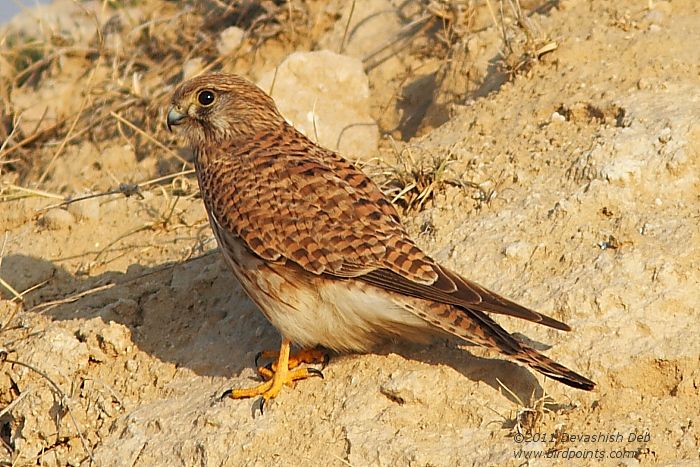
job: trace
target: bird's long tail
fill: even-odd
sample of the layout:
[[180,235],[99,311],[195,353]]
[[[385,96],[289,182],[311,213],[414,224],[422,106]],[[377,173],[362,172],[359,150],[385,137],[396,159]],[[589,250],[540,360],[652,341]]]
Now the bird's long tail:
[[516,361],[524,364],[549,377],[572,387],[589,391],[595,389],[595,383],[589,379],[569,369],[537,351],[514,337],[483,312],[449,305],[440,304],[440,309],[430,309],[430,322],[444,331],[478,345],[498,351]]

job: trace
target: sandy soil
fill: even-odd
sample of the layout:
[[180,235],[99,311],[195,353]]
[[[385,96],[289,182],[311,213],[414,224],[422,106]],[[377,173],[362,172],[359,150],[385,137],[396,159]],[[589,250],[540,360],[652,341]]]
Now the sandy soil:
[[[700,4],[694,0],[609,2],[600,0],[522,1],[527,19],[519,26],[507,2],[359,2],[348,33],[349,2],[289,2],[276,10],[270,1],[257,18],[279,14],[288,21],[250,21],[243,15],[197,22],[198,2],[185,17],[199,42],[176,49],[188,27],[168,27],[184,19],[175,1],[111,10],[100,3],[77,6],[65,1],[43,12],[41,27],[28,14],[3,32],[0,78],[4,84],[0,151],[0,458],[4,465],[697,465],[700,462]],[[252,417],[251,401],[218,400],[227,387],[255,384],[254,355],[277,346],[280,337],[246,297],[218,254],[188,165],[190,155],[161,127],[168,91],[186,74],[227,53],[215,66],[256,80],[273,70],[289,53],[327,48],[361,59],[370,82],[366,112],[384,137],[366,167],[393,194],[413,180],[419,187],[397,200],[414,236],[428,253],[468,277],[568,323],[575,330],[565,334],[515,320],[497,320],[548,354],[599,383],[589,394],[555,383],[481,349],[439,341],[429,347],[389,345],[381,353],[333,357],[324,377],[303,382],[285,391],[260,416]],[[60,55],[18,78],[19,50],[34,50],[31,41],[50,41]],[[248,32],[240,44],[222,42],[224,28],[238,24]],[[83,116],[93,101],[133,104]],[[116,193],[55,207],[66,198],[118,189]],[[110,55],[96,45],[96,23],[107,47],[123,47],[126,53]],[[159,52],[129,57],[145,40]],[[426,186],[434,196],[416,199]]]

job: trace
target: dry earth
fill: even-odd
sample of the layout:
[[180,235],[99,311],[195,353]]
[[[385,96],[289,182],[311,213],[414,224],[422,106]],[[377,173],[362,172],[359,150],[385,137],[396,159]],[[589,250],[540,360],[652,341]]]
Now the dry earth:
[[[211,36],[211,50],[228,57],[214,66],[265,81],[290,52],[332,49],[354,59],[316,53],[318,70],[342,68],[323,60],[339,60],[360,75],[354,87],[332,85],[339,75],[328,74],[328,87],[296,77],[285,92],[305,124],[337,126],[329,101],[316,101],[313,93],[356,107],[356,123],[368,127],[368,139],[383,135],[378,148],[363,154],[367,169],[393,193],[415,180],[419,187],[398,199],[412,233],[429,254],[467,276],[574,326],[569,334],[499,317],[500,323],[599,384],[591,394],[565,387],[479,349],[440,341],[427,348],[393,344],[375,354],[334,357],[321,379],[308,380],[281,394],[262,416],[251,417],[251,401],[217,400],[226,387],[255,384],[253,359],[258,350],[276,347],[280,337],[246,297],[218,255],[191,173],[144,184],[179,171],[189,156],[160,126],[167,94],[182,77],[210,64],[205,46],[194,46],[176,60],[164,55],[162,69],[147,68],[138,55],[129,70],[95,52],[61,54],[30,81],[4,88],[0,223],[2,234],[0,341],[5,359],[0,376],[0,455],[3,465],[413,465],[562,465],[574,462],[579,465],[700,464],[700,141],[700,3],[694,0],[608,2],[600,0],[522,1],[526,22],[518,26],[508,1],[492,0],[493,19],[486,2],[392,2],[359,0],[347,31],[351,2],[280,2],[279,14],[306,18],[281,32],[263,21],[232,29],[231,15],[201,31],[198,41]],[[9,64],[18,46],[10,38],[71,37],[73,47],[95,48],[97,23],[107,45],[129,49],[138,39],[113,33],[120,17],[130,34],[147,30],[152,44],[176,43],[167,26],[181,16],[176,2],[127,2],[119,11],[105,3],[66,3],[27,13],[2,34],[1,76],[14,80]],[[126,125],[121,108],[78,137],[68,139],[87,101],[115,90],[140,98],[130,116],[149,137]],[[66,198],[115,189],[121,183],[143,183],[138,194],[129,190],[51,208]],[[21,139],[64,119],[63,132],[12,149]],[[609,440],[577,437],[621,433]],[[426,185],[435,196],[416,199]],[[189,4],[190,15],[207,3]],[[526,452],[549,457],[526,460]]]

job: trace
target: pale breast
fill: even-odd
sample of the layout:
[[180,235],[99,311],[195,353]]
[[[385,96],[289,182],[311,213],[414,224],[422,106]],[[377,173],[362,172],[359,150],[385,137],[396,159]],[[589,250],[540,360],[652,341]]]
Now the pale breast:
[[389,338],[398,338],[425,341],[430,340],[430,333],[424,332],[431,327],[428,323],[406,309],[405,297],[391,293],[354,279],[337,279],[310,273],[292,264],[266,261],[252,254],[240,240],[215,228],[216,235],[225,258],[246,292],[267,318],[283,335],[302,347],[322,346],[338,351],[369,351],[377,344]]

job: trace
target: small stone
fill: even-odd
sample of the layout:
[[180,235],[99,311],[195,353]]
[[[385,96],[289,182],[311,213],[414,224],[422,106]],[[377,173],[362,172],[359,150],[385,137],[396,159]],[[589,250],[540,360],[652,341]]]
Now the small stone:
[[228,55],[239,48],[243,40],[245,33],[243,29],[232,25],[231,27],[224,29],[221,33],[217,42],[217,49],[220,55]]
[[658,140],[663,144],[664,144],[668,143],[671,139],[672,135],[672,130],[668,127],[664,127],[661,131],[658,136]]
[[[71,203],[68,207],[68,212],[72,214],[78,221],[92,221],[100,219],[100,206],[98,198],[89,198]],[[75,196],[77,198],[87,195],[85,194]]]
[[529,243],[522,241],[517,241],[507,245],[503,250],[503,254],[508,258],[522,261],[527,259],[531,253],[532,248]]
[[409,371],[399,370],[389,375],[389,378],[384,381],[380,384],[380,392],[394,402],[400,405],[407,403],[417,403],[424,404],[429,403],[430,393],[435,388],[430,376],[425,371]]
[[133,359],[130,359],[126,361],[125,365],[125,369],[130,372],[133,373],[137,371],[139,366],[137,361]]
[[652,86],[651,81],[647,78],[640,78],[637,82],[637,88],[640,90],[648,90],[652,88]]
[[475,36],[473,36],[467,41],[466,48],[470,55],[476,55],[478,52],[480,46],[479,39]]
[[55,208],[48,211],[39,221],[50,230],[60,230],[70,228],[75,222],[74,216],[66,210],[58,208]]
[[204,62],[203,59],[198,57],[199,58],[193,58],[186,61],[183,65],[183,81],[189,79],[193,77],[203,70],[204,66]]
[[550,117],[550,121],[553,123],[561,122],[565,122],[567,118],[563,115],[555,111],[555,112],[552,113]]
[[125,326],[114,322],[110,322],[109,325],[100,330],[97,336],[100,348],[106,355],[117,356],[126,353],[130,346],[131,342],[130,332]]

